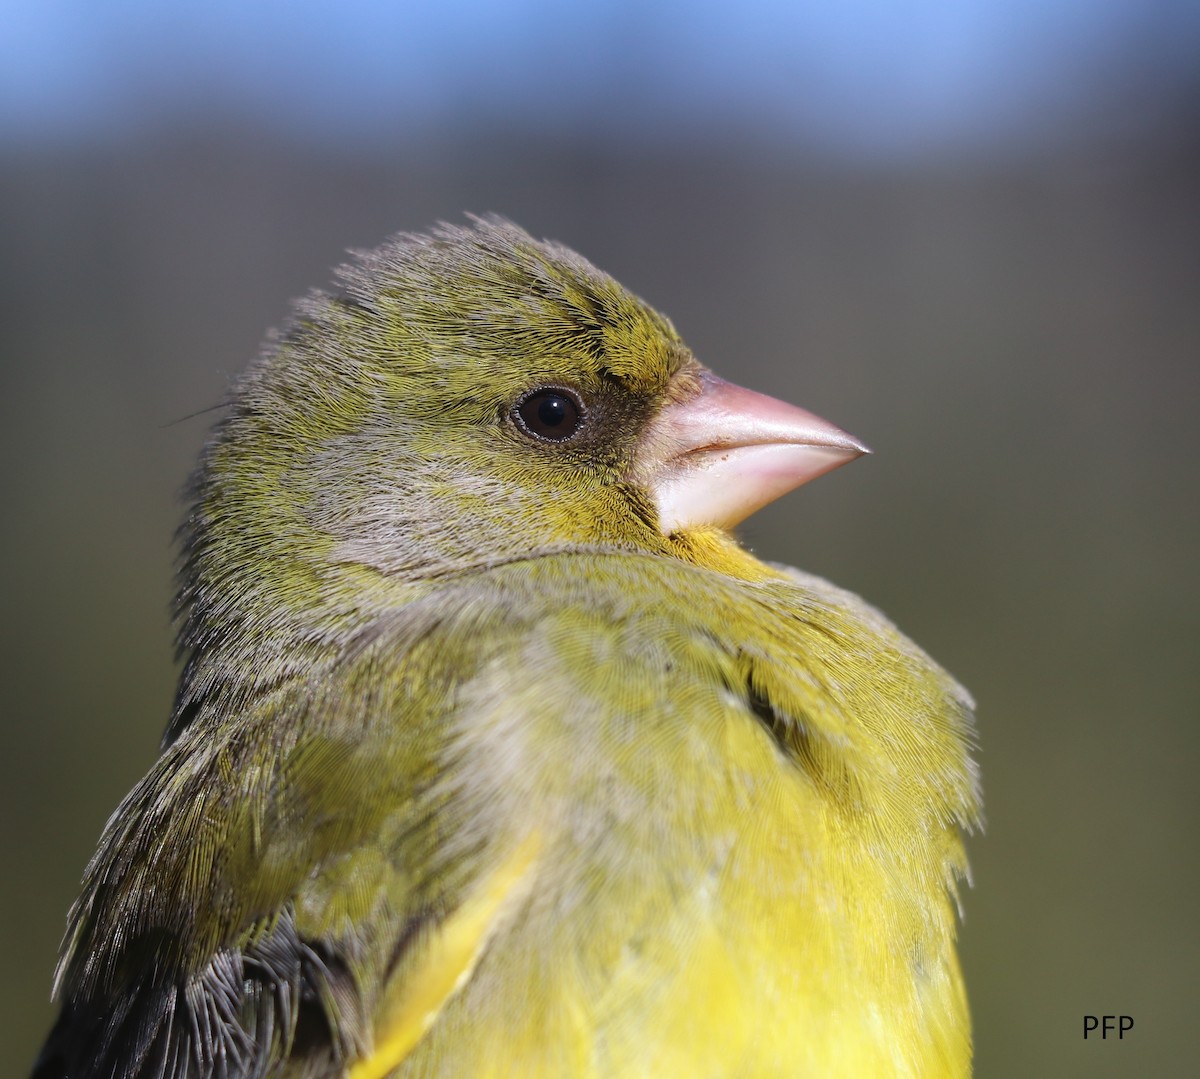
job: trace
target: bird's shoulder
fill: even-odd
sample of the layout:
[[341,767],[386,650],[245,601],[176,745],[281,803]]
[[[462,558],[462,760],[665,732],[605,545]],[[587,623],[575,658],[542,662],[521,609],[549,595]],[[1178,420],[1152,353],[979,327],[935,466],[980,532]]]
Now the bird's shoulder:
[[[326,660],[307,671],[260,686],[233,707],[185,728],[109,821],[70,921],[59,983],[64,1010],[42,1057],[37,1076],[260,1075],[286,1061],[294,1074],[323,1074],[360,1055],[373,1041],[374,1016],[400,981],[419,986],[450,968],[465,976],[499,903],[520,882],[529,821],[555,800],[574,807],[580,829],[605,798],[668,805],[683,769],[721,759],[720,723],[749,721],[763,747],[826,785],[830,798],[849,797],[849,777],[865,768],[929,788],[903,801],[942,819],[972,819],[971,782],[945,784],[947,769],[965,769],[966,699],[951,679],[864,602],[819,580],[780,569],[750,581],[660,556],[610,549],[559,551],[465,570],[426,585],[411,601],[386,608],[345,634]],[[461,911],[469,947],[454,959],[430,959]],[[896,741],[887,698],[905,700],[906,740]],[[909,753],[902,769],[886,754]]]

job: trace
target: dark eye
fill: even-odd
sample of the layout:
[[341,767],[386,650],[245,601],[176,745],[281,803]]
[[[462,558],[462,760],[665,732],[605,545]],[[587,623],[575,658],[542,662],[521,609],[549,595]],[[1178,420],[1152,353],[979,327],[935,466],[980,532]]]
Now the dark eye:
[[572,392],[560,389],[543,389],[535,391],[518,401],[514,409],[514,415],[520,425],[526,432],[539,438],[551,441],[564,441],[576,433],[581,425],[584,410],[581,402]]

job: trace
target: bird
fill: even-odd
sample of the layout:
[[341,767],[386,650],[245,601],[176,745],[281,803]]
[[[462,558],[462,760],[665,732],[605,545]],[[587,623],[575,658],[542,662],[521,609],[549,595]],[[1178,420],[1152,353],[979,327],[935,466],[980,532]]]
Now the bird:
[[308,294],[234,384],[190,483],[179,540],[178,639],[183,668],[158,759],[109,818],[70,913],[53,989],[60,1011],[34,1067],[35,1079],[575,1077],[962,1077],[971,1072],[971,1023],[956,943],[967,837],[982,821],[972,698],[949,674],[861,598],[804,572],[757,558],[733,529],[763,505],[868,451],[856,438],[810,412],[726,381],[696,359],[670,321],[575,252],[492,214],[392,238],[374,250],[353,252],[328,289]]

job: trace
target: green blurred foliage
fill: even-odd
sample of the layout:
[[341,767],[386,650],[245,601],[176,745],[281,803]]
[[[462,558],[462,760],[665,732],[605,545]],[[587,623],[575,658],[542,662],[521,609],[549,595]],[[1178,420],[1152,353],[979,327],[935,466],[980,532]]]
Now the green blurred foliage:
[[[183,510],[177,495],[210,421],[227,382],[286,313],[286,299],[325,281],[344,250],[472,210],[503,212],[535,233],[566,241],[670,315],[701,358],[722,374],[812,408],[864,438],[877,454],[790,496],[749,522],[744,533],[760,554],[818,572],[869,597],[960,677],[977,695],[989,829],[972,843],[975,888],[966,896],[963,951],[977,1024],[978,1077],[1175,1075],[1194,1067],[1197,951],[1197,594],[1200,341],[1200,144],[1194,125],[1159,126],[1155,138],[1043,150],[1001,160],[855,167],[752,144],[637,145],[472,132],[332,156],[229,124],[155,132],[89,149],[29,148],[0,160],[0,397],[5,523],[0,535],[4,604],[0,929],[8,974],[0,986],[0,1058],[25,1068],[51,1019],[50,974],[66,910],[103,821],[152,760],[172,695],[171,534]],[[1122,1043],[1081,1040],[1083,1014],[1132,1014],[1137,1027]]]

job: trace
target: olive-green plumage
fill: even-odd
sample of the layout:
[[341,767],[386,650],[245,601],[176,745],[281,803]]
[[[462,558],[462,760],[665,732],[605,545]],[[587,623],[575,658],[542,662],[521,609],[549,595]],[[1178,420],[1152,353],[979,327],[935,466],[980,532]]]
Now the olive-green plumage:
[[[576,255],[492,218],[394,240],[341,269],[336,293],[311,295],[238,383],[196,475],[183,537],[180,607],[185,667],[161,759],[110,819],[72,912],[56,987],[64,1008],[37,1066],[38,1078],[155,1076],[960,1076],[970,1071],[969,1023],[954,948],[954,882],[966,870],[959,831],[979,820],[966,693],[864,602],[817,579],[755,561],[717,528],[663,532],[641,460],[656,415],[695,393],[702,371],[669,323]],[[565,388],[583,409],[577,433],[555,442],[524,427],[516,406],[538,387]]]

